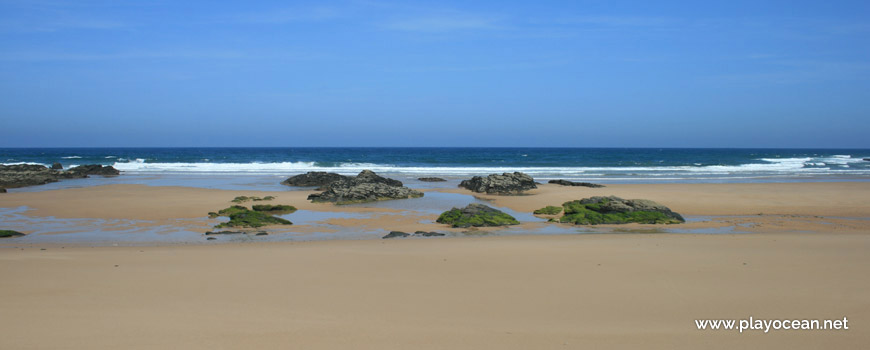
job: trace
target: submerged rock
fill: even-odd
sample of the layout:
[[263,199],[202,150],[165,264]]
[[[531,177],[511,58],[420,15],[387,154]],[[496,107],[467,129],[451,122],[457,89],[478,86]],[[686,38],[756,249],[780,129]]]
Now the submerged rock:
[[58,162],[56,162],[52,164],[51,169],[54,170],[62,170],[63,168],[62,164]]
[[537,188],[535,181],[532,177],[521,172],[513,172],[515,173],[492,174],[485,177],[475,176],[471,179],[462,181],[458,186],[475,192],[493,194],[518,194],[524,191]]
[[315,202],[333,202],[337,204],[345,204],[369,202],[382,200],[416,198],[423,196],[423,193],[404,186],[401,181],[382,177],[369,170],[365,170],[355,177],[345,177],[339,180],[333,182],[326,186],[324,192],[317,194],[312,194],[308,196],[308,200]]
[[421,177],[423,178],[418,178],[417,180],[425,182],[443,182],[448,181],[442,178],[434,177]]
[[463,209],[454,208],[441,214],[436,222],[462,228],[472,227],[516,225],[520,223],[514,217],[496,209],[480,204],[470,204]]
[[443,233],[437,232],[415,231],[414,236],[432,237],[437,236],[444,236],[447,234]]
[[348,177],[334,173],[320,172],[307,172],[309,173],[292,176],[280,183],[288,186],[311,187],[315,186],[319,187],[323,187],[335,181],[346,178]]
[[17,231],[9,230],[0,230],[0,238],[7,238],[23,236],[26,235],[22,233]]
[[548,181],[548,183],[553,184],[557,184],[565,186],[580,186],[594,188],[601,188],[606,187],[603,185],[585,182],[576,182],[560,179],[556,180],[552,180]]
[[383,239],[387,239],[401,237],[407,237],[411,235],[409,234],[404,232],[398,231],[392,231],[386,235],[381,238]]
[[565,214],[560,218],[559,222],[585,225],[638,223],[647,224],[672,224],[685,222],[684,218],[679,214],[672,211],[666,207],[653,201],[641,199],[633,199],[627,200],[613,196],[608,197],[593,197],[580,200],[570,201],[563,204]]
[[[390,233],[382,237],[382,239],[397,238],[402,238],[411,236],[412,235],[401,231],[391,231]],[[412,236],[419,237],[429,237],[444,236],[447,234],[436,232],[416,231]]]

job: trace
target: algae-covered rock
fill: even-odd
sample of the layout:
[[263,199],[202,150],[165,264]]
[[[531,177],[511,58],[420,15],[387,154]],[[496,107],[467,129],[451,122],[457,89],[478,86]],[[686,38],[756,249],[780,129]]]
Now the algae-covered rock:
[[422,197],[423,193],[404,186],[401,181],[382,177],[369,170],[365,170],[355,177],[347,177],[333,182],[326,186],[325,191],[321,193],[308,195],[308,199],[314,202],[333,202],[340,205],[343,204],[362,203],[383,200],[402,199]]
[[475,176],[471,179],[462,181],[458,186],[470,190],[474,192],[492,194],[518,194],[524,191],[537,188],[535,181],[531,176],[520,172],[513,172],[515,173],[492,174],[485,177]]
[[263,212],[273,214],[286,214],[295,212],[298,209],[289,205],[274,205],[264,204],[262,205],[253,205],[252,208],[255,211]]
[[0,230],[0,238],[7,238],[23,236],[26,235],[22,233],[17,231],[9,230]]
[[271,225],[292,225],[292,222],[282,218],[275,217],[271,215],[261,212],[247,209],[246,207],[237,205],[223,209],[216,213],[213,212],[208,214],[211,218],[213,214],[220,216],[225,216],[230,218],[229,222],[219,224],[214,227],[216,228],[233,227],[249,227],[253,228]]
[[88,175],[115,176],[120,174],[120,171],[111,166],[107,166],[96,164],[91,164],[87,165],[82,165],[70,168],[63,173],[73,177],[85,177]]
[[496,209],[480,204],[470,204],[463,209],[454,208],[441,214],[436,222],[450,225],[453,227],[465,228],[470,227],[496,226],[516,225],[520,223],[513,217]]
[[554,206],[546,206],[546,207],[539,209],[535,210],[533,213],[537,215],[556,215],[562,212],[562,207]]
[[685,222],[684,218],[663,205],[649,200],[637,199],[627,200],[613,196],[608,197],[593,197],[580,200],[571,201],[563,203],[565,214],[560,218],[560,222],[584,225],[637,223],[646,224],[673,224]]

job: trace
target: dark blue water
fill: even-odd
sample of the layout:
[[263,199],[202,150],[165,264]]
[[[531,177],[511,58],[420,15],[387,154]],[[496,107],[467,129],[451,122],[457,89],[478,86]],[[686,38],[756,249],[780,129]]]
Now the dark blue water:
[[697,149],[563,148],[12,148],[0,149],[0,164],[35,163],[48,165],[58,161],[66,167],[84,164],[98,164],[111,165],[128,174],[241,174],[288,175],[312,171],[331,171],[351,175],[365,169],[401,177],[436,176],[455,178],[509,171],[522,171],[542,180],[557,178],[609,182],[762,181],[773,179],[809,180],[870,179],[870,162],[862,160],[870,155],[869,149]]

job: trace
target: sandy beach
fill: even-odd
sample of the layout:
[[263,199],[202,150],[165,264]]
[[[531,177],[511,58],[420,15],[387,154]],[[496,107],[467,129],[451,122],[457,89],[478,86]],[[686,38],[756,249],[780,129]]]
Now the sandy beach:
[[[5,296],[0,303],[6,327],[0,348],[19,349],[64,348],[78,349],[215,348],[302,348],[325,349],[488,348],[511,349],[547,348],[772,349],[859,348],[870,341],[865,326],[870,318],[870,281],[865,277],[870,264],[868,227],[870,182],[836,183],[627,185],[613,185],[599,189],[546,185],[523,196],[477,196],[496,205],[523,212],[597,194],[656,200],[687,216],[711,216],[708,220],[678,226],[697,229],[738,224],[750,234],[638,234],[653,225],[628,225],[620,234],[522,235],[386,240],[351,240],[91,247],[86,244],[20,244],[11,239],[0,241],[0,291]],[[388,208],[343,207],[305,202],[308,191],[258,192],[133,185],[113,185],[28,193],[10,193],[0,196],[0,207],[28,206],[33,217],[134,219],[158,222],[197,218],[226,205],[237,195],[277,196],[276,203],[292,204],[303,210],[396,213]],[[849,319],[850,330],[713,331],[696,329],[695,319],[744,319],[750,317],[765,319]],[[376,215],[363,219],[332,220],[344,226],[447,230],[442,224],[419,225],[418,218],[399,215]],[[462,190],[440,190],[469,194]]]

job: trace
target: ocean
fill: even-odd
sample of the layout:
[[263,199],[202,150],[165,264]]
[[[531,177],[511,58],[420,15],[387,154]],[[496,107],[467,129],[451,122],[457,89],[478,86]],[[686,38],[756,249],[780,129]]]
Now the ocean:
[[798,181],[870,181],[869,149],[707,149],[685,148],[295,148],[6,148],[0,149],[0,162],[7,164],[31,163],[48,165],[58,161],[67,167],[85,164],[110,165],[128,175],[194,176],[200,178],[212,175],[223,177],[248,175],[286,176],[313,171],[325,171],[351,175],[368,168],[383,175],[407,179],[425,176],[436,176],[454,179],[505,172],[522,171],[540,180],[561,179],[606,183],[649,183],[672,182],[688,183]]

